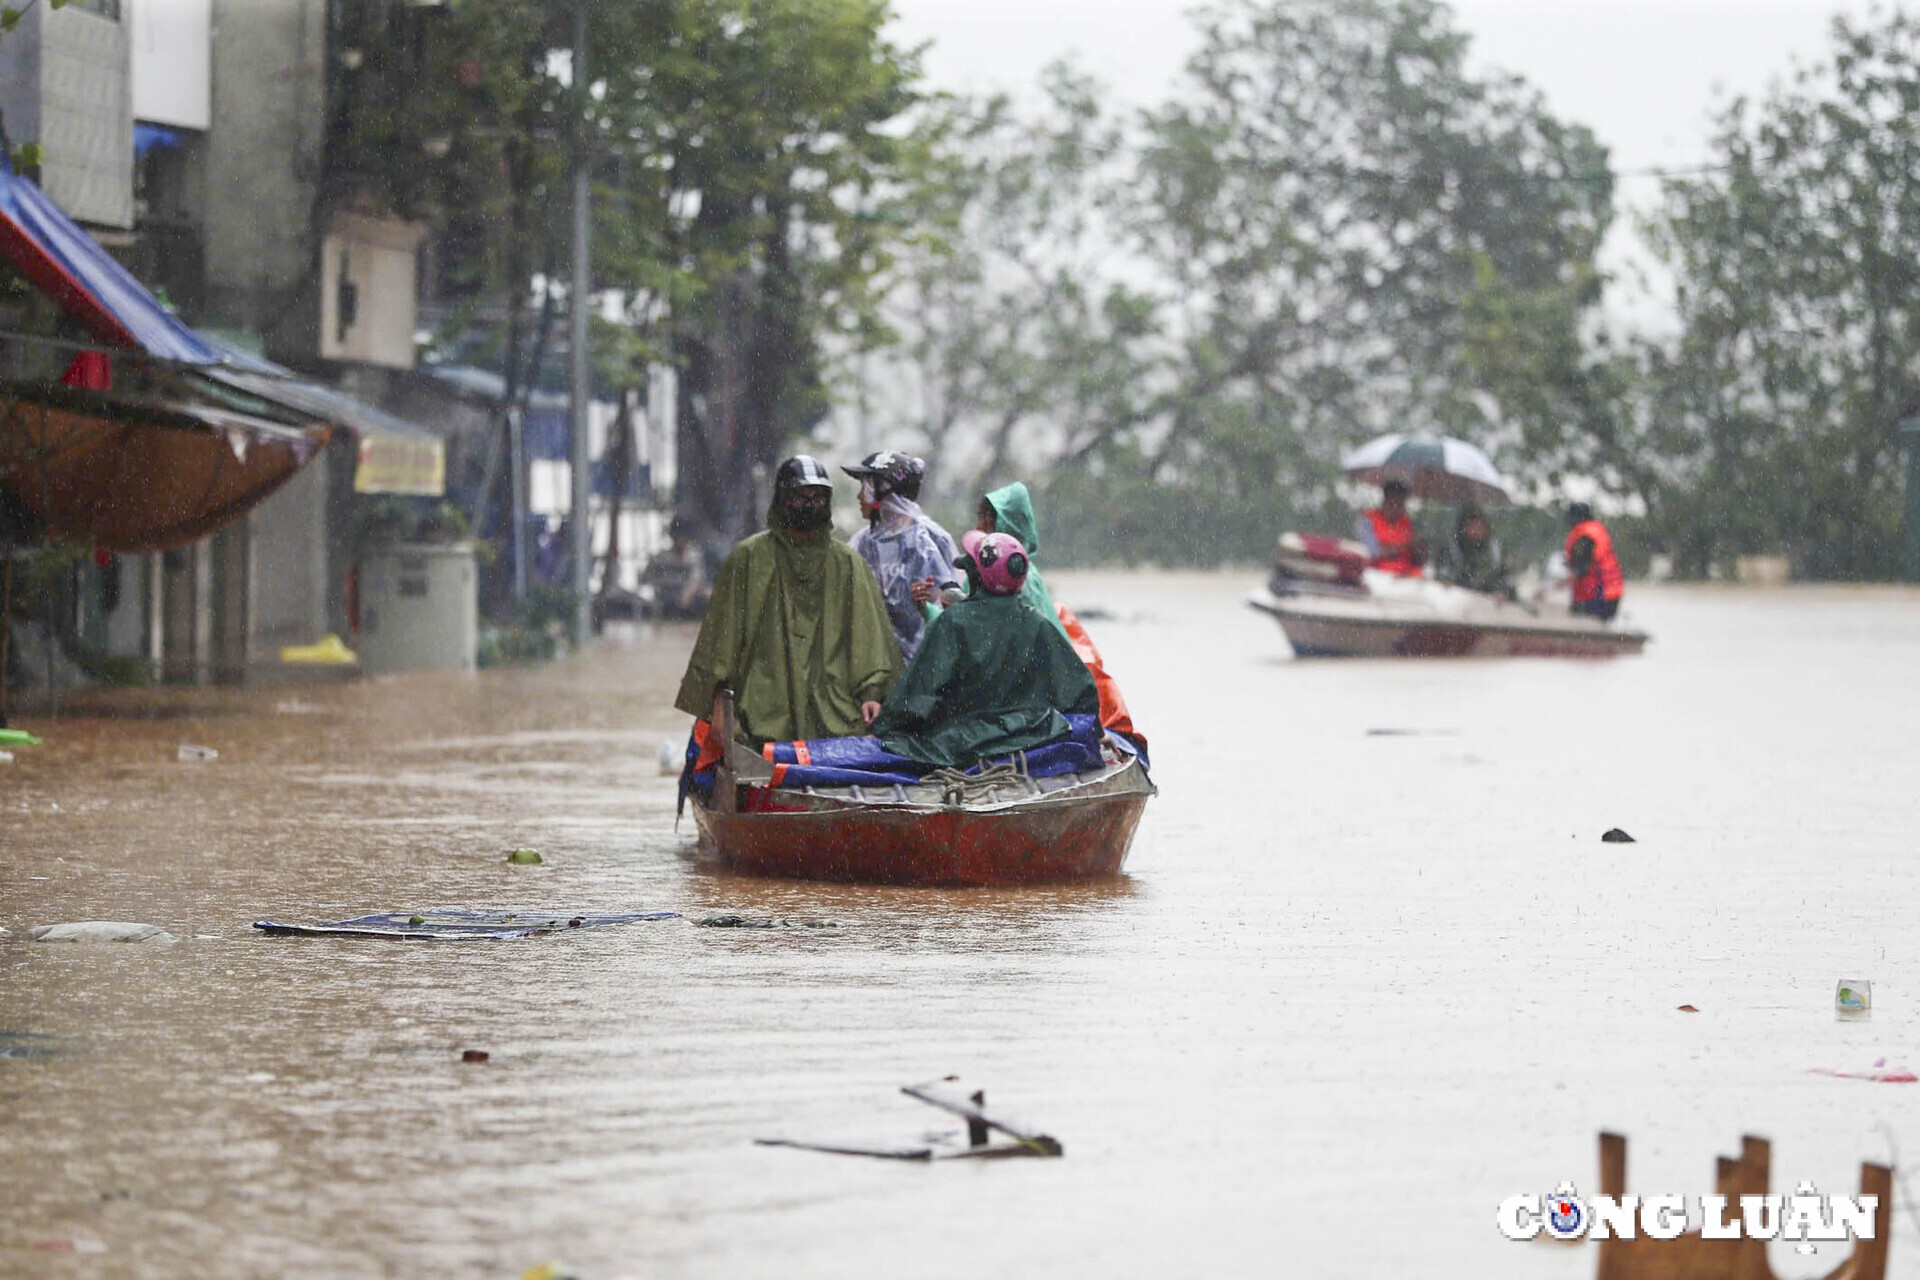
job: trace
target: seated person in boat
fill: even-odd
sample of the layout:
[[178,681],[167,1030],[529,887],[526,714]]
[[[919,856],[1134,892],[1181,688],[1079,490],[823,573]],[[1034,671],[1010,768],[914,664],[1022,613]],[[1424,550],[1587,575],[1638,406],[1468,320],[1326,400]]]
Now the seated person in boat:
[[1607,529],[1595,518],[1590,504],[1576,501],[1569,506],[1567,516],[1569,530],[1563,550],[1566,565],[1573,576],[1571,587],[1571,611],[1610,622],[1618,611],[1624,592],[1624,576]]
[[1097,715],[1101,703],[1092,676],[1054,618],[1043,617],[1022,594],[1030,569],[1025,549],[1011,534],[972,531],[964,535],[961,565],[969,580],[969,594],[930,622],[918,651],[873,724],[873,732],[890,752],[934,765],[966,769],[984,759],[1034,747],[1069,736],[1065,713]]
[[1443,555],[1438,571],[1441,580],[1475,591],[1512,598],[1515,592],[1508,578],[1502,550],[1485,513],[1476,503],[1470,501],[1462,504],[1456,516],[1453,540]]
[[1094,677],[1100,700],[1101,725],[1127,737],[1144,748],[1147,740],[1134,726],[1126,703],[1116,682],[1106,670],[1101,656],[1080,620],[1067,606],[1055,603],[1034,561],[1038,554],[1037,521],[1027,485],[1017,481],[985,494],[979,505],[977,531],[983,534],[998,532],[1010,534],[1021,543],[1026,553],[1028,568],[1022,596],[1042,616],[1054,620]]
[[1356,520],[1356,538],[1367,546],[1372,567],[1398,576],[1419,577],[1427,558],[1426,542],[1418,537],[1408,510],[1409,486],[1403,480],[1389,479],[1382,485],[1382,501],[1379,507],[1365,509]]
[[961,585],[953,566],[959,553],[948,532],[924,513],[917,501],[925,471],[923,460],[885,449],[841,470],[860,481],[860,511],[869,523],[850,540],[851,547],[869,564],[877,580],[904,660],[911,660],[927,624],[926,606],[937,601],[944,589]]
[[778,467],[767,529],[738,543],[715,578],[703,623],[675,701],[676,708],[703,719],[715,710],[720,690],[732,689],[737,701],[736,736],[753,743],[861,734],[874,719],[902,669],[899,652],[873,572],[855,551],[832,537],[832,478],[817,460],[803,455],[787,459]]

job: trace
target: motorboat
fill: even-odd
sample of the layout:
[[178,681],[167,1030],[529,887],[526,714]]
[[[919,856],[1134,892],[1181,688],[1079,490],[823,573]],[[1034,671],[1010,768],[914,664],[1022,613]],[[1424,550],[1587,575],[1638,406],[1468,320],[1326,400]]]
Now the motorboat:
[[1404,577],[1372,569],[1364,545],[1342,539],[1286,532],[1280,538],[1269,583],[1249,596],[1248,605],[1277,619],[1297,656],[1410,657],[1601,657],[1641,653],[1650,636],[1618,619],[1611,623],[1569,613],[1563,605],[1478,592],[1425,577]]

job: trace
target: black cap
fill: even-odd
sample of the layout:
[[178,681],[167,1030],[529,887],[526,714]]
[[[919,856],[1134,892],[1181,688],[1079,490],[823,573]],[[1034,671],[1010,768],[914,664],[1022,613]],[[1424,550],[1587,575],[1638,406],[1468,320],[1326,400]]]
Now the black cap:
[[825,488],[831,490],[833,483],[830,475],[818,460],[808,455],[797,455],[784,460],[775,472],[775,489],[779,491],[807,488]]
[[877,493],[897,492],[910,499],[917,498],[925,472],[925,463],[917,457],[891,450],[882,450],[870,454],[854,466],[845,466],[841,469],[848,475],[864,480],[874,480]]
[[869,454],[853,466],[842,466],[842,471],[849,476],[862,479],[886,474],[889,468],[900,455],[890,450],[881,450]]
[[1576,525],[1593,519],[1593,511],[1589,503],[1583,502],[1573,502],[1568,506],[1566,515],[1569,525]]

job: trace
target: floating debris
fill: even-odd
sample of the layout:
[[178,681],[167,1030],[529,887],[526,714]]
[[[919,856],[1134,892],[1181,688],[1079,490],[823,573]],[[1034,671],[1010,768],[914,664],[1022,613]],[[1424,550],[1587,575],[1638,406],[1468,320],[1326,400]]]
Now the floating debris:
[[36,746],[42,744],[42,739],[23,730],[8,729],[0,728],[0,746]]
[[486,1063],[491,1059],[488,1051],[477,1049],[468,1049],[463,1051],[461,1058],[462,1063],[482,1064]]
[[105,921],[85,921],[33,927],[26,934],[30,940],[41,942],[172,942],[179,940],[175,936],[156,926],[144,923]]
[[1870,1016],[1872,1001],[1871,983],[1863,980],[1842,980],[1837,984],[1835,1000],[1836,1015],[1840,1020],[1855,1021],[1865,1020]]
[[190,744],[181,744],[177,750],[177,758],[180,763],[197,763],[210,762],[219,758],[219,753],[216,749]]
[[1605,843],[1633,843],[1637,842],[1634,837],[1619,828],[1612,828],[1601,835],[1601,841]]
[[359,660],[358,655],[347,647],[338,635],[329,634],[313,644],[281,647],[280,660],[284,664],[341,666],[356,664]]
[[0,1060],[11,1059],[44,1059],[62,1056],[71,1051],[70,1047],[74,1042],[72,1037],[24,1031],[12,1031],[0,1029]]
[[1883,1057],[1875,1060],[1870,1068],[1855,1070],[1828,1068],[1811,1068],[1811,1073],[1837,1078],[1890,1083],[1920,1083],[1920,1077],[1903,1063],[1894,1063]]
[[[1060,1157],[1064,1149],[1058,1140],[1042,1132],[985,1111],[985,1091],[966,1092],[950,1086],[958,1077],[948,1077],[941,1081],[901,1088],[902,1093],[967,1121],[963,1140],[959,1131],[896,1142],[810,1141],[779,1138],[755,1140],[757,1145],[786,1147],[829,1153],[915,1161],[1019,1157]],[[997,1132],[1009,1141],[993,1142],[992,1135]]]
[[518,848],[510,851],[505,859],[511,864],[518,865],[538,865],[543,863],[543,857],[538,851],[530,848]]
[[792,928],[827,929],[840,927],[833,920],[805,920],[793,921],[784,919],[748,917],[736,914],[720,914],[703,918],[697,922],[701,927],[752,929],[783,929]]
[[278,936],[350,936],[410,940],[447,940],[510,939],[577,929],[677,918],[679,913],[668,911],[598,915],[572,915],[554,912],[481,912],[442,908],[421,913],[396,912],[371,914],[338,921],[310,924],[255,921],[253,928]]

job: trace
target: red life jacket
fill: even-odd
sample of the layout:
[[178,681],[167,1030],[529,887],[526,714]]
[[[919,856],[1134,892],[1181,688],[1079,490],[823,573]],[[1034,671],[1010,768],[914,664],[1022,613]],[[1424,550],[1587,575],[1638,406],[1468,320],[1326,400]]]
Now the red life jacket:
[[1608,532],[1598,520],[1588,520],[1575,526],[1568,534],[1563,553],[1570,563],[1575,545],[1583,538],[1592,539],[1593,554],[1588,569],[1572,583],[1572,602],[1577,603],[1598,600],[1619,600],[1624,594],[1624,578]]
[[1370,508],[1363,512],[1370,523],[1378,553],[1372,561],[1372,567],[1401,576],[1419,576],[1423,569],[1414,559],[1416,536],[1410,516],[1404,514],[1397,520],[1391,520],[1378,508]]

